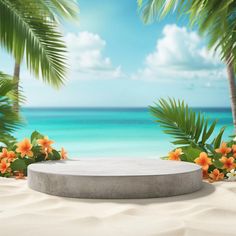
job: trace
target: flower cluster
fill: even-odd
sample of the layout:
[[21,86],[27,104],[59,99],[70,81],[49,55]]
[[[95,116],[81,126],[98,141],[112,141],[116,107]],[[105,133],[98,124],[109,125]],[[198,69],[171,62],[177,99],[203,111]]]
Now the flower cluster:
[[207,179],[211,182],[218,181],[222,180],[226,178],[230,181],[236,181],[236,140],[233,140],[227,143],[223,141],[219,148],[213,149],[211,148],[204,150],[197,149],[190,146],[186,147],[178,148],[168,154],[168,158],[169,160],[194,162],[202,167],[203,178]]
[[27,166],[33,163],[48,160],[64,160],[67,158],[67,154],[63,147],[60,151],[55,150],[52,145],[54,142],[47,137],[46,137],[36,131],[32,133],[30,140],[26,138],[18,143],[16,143],[8,147],[0,147],[0,176],[7,177],[15,176],[17,179],[24,178],[27,174]]

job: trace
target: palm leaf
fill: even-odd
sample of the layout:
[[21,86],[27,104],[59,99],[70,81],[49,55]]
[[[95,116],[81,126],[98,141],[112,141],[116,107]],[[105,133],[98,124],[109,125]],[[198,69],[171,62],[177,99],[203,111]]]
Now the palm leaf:
[[189,17],[190,25],[198,27],[200,35],[206,36],[208,43],[208,48],[215,51],[219,51],[221,56],[221,60],[228,64],[233,63],[235,72],[236,72],[236,43],[235,45],[236,37],[236,0],[229,0],[225,1],[219,0],[210,1],[202,0],[193,0],[189,1],[185,0],[138,0],[138,5],[145,23],[160,19],[165,16],[172,11],[176,11],[180,15],[186,15]]
[[13,132],[20,126],[22,121],[20,117],[13,109],[13,100],[11,99],[13,95],[11,94],[14,87],[14,82],[13,84],[12,79],[10,76],[3,74],[5,73],[0,72],[0,135],[0,142],[6,144],[12,143],[10,142],[15,140],[11,134]]
[[0,42],[6,49],[9,52],[15,57],[17,62],[20,62],[25,54],[27,66],[31,72],[32,72],[38,77],[42,76],[43,80],[57,87],[61,85],[65,79],[66,67],[66,47],[62,39],[62,35],[58,30],[58,26],[56,22],[47,17],[47,15],[38,1],[24,0],[25,1],[17,0],[0,0]]
[[39,0],[40,3],[44,10],[45,11],[46,11],[48,16],[50,16],[53,20],[58,21],[64,20],[64,18],[73,19],[77,19],[79,10],[78,7],[77,1],[75,0],[69,0],[71,1],[65,0]]
[[[217,123],[215,119],[210,126],[208,123],[210,122],[200,112],[196,113],[191,109],[183,101],[171,99],[166,100],[161,98],[158,103],[155,104],[155,106],[150,106],[150,110],[153,115],[157,118],[156,122],[158,122],[163,129],[165,133],[171,135],[175,140],[172,144],[179,145],[190,145],[199,146],[203,148],[213,133]],[[221,137],[222,137],[224,131],[220,131]]]

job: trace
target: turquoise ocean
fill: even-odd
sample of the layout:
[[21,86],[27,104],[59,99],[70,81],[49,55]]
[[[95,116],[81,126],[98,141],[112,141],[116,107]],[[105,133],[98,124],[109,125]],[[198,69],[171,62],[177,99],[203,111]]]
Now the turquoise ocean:
[[[126,157],[158,157],[166,155],[170,149],[174,147],[171,143],[171,137],[163,133],[161,129],[149,112],[147,108],[22,108],[22,114],[25,120],[24,126],[16,132],[16,136],[20,139],[29,136],[32,131],[36,130],[44,134],[55,141],[55,147],[59,148],[62,146],[68,151],[69,157],[74,158],[99,157],[117,157],[121,158]],[[204,112],[206,116],[212,119],[218,119],[217,131],[224,125],[228,127],[225,133],[225,140],[233,131],[231,113],[230,108],[196,108],[195,110]]]

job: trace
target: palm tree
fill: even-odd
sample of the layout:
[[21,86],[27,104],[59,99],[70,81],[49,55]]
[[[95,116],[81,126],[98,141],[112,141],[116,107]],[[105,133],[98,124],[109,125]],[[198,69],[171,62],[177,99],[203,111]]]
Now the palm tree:
[[234,0],[225,1],[219,0],[210,1],[204,0],[193,0],[189,1],[183,0],[138,0],[138,4],[141,10],[143,18],[145,23],[161,18],[168,14],[171,10],[176,12],[180,15],[188,15],[191,26],[197,25],[200,34],[206,37],[209,49],[211,49],[219,51],[221,56],[221,60],[226,64],[231,98],[231,105],[234,127],[236,131],[236,84],[235,80],[236,64],[236,13],[236,1]]
[[12,77],[0,72],[0,135],[0,143],[5,143],[3,144],[9,145],[16,140],[11,135],[11,134],[16,128],[20,126],[21,122],[21,118],[19,117],[18,113],[14,111],[13,106],[13,102],[16,98],[16,94],[14,93],[14,89],[13,89],[15,85],[13,81],[12,82]]
[[[13,55],[15,59],[14,78],[15,89],[17,95],[19,88],[20,64],[25,56],[28,69],[33,72],[36,77],[42,77],[42,79],[55,87],[58,87],[63,84],[65,78],[66,68],[66,59],[65,55],[66,51],[66,46],[62,39],[62,35],[58,28],[58,22],[64,17],[72,18],[76,16],[78,12],[78,8],[75,0],[23,0],[0,0],[0,43],[5,47],[7,51]],[[14,110],[19,110],[19,102],[17,98],[14,105]]]

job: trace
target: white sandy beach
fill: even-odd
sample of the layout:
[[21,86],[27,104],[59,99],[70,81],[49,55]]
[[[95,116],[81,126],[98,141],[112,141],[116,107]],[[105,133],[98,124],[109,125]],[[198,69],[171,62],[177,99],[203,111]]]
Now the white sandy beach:
[[141,236],[155,235],[162,236],[175,236],[186,235],[193,236],[197,235],[218,236],[236,235],[235,225],[236,215],[236,182],[220,182],[212,184],[204,183],[203,189],[195,193],[176,197],[154,199],[132,200],[96,200],[64,198],[52,196],[37,192],[27,188],[27,180],[20,180],[0,178],[0,235],[11,236],[15,235],[34,236],[42,235],[93,236],[114,236],[118,235]]

